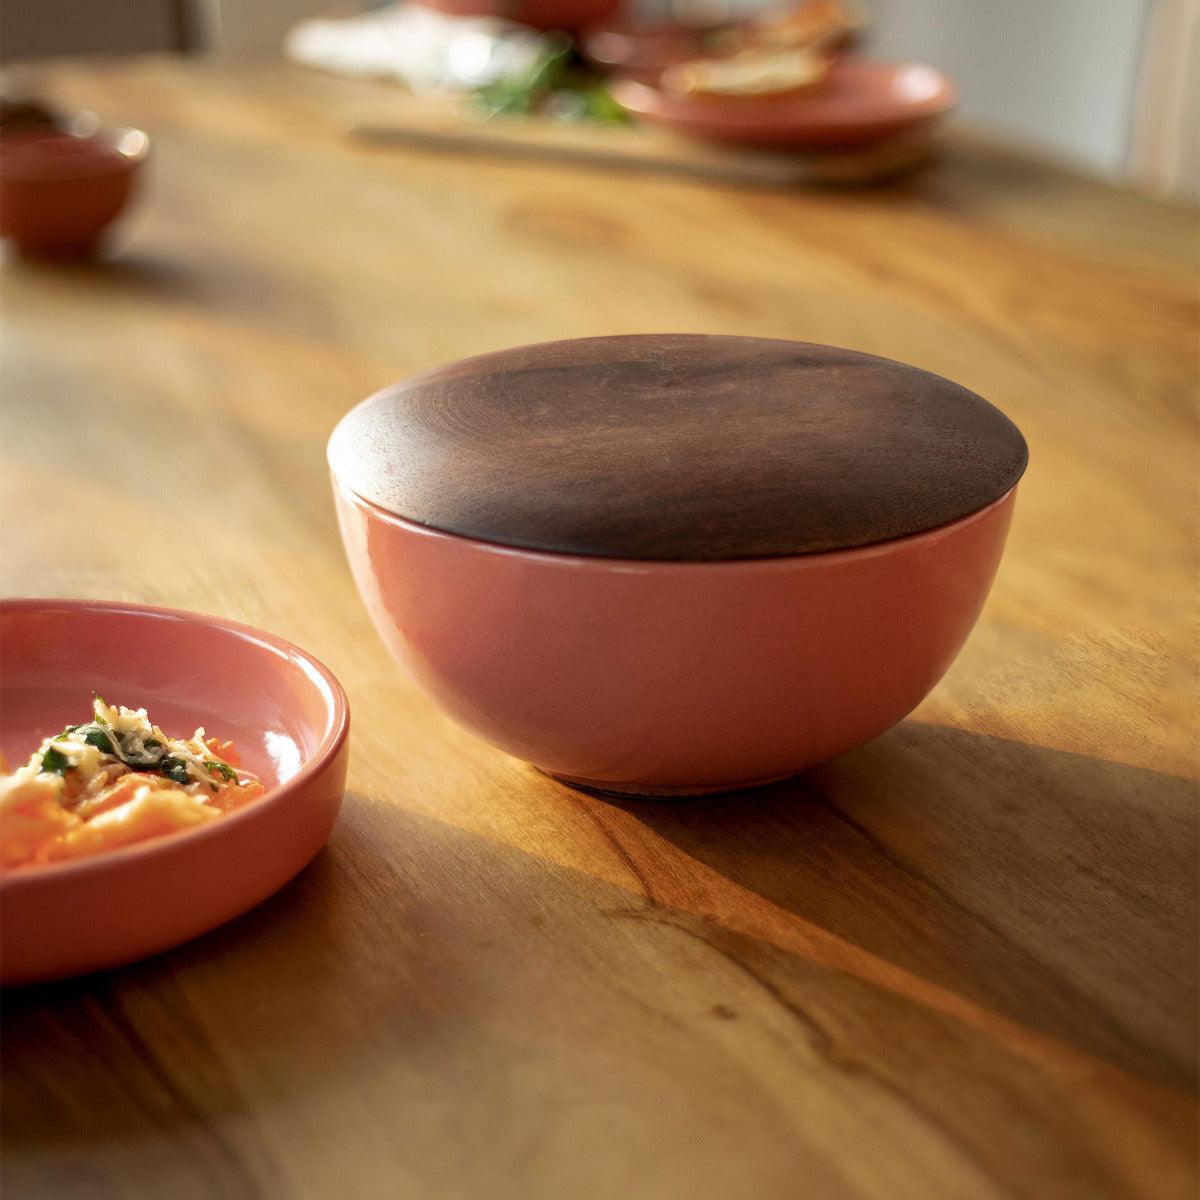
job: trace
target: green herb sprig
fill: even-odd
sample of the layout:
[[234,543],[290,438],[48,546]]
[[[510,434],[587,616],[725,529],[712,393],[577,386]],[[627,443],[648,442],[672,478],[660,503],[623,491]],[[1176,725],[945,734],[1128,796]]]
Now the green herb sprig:
[[66,771],[73,769],[71,762],[66,756],[53,747],[49,747],[43,754],[41,762],[41,771],[48,773],[57,774],[61,776],[65,775]]
[[565,34],[547,35],[544,51],[523,74],[512,78],[496,80],[475,90],[471,95],[471,103],[489,116],[504,115],[545,115],[559,120],[619,124],[629,123],[629,116],[614,100],[599,76],[576,55],[571,39]]

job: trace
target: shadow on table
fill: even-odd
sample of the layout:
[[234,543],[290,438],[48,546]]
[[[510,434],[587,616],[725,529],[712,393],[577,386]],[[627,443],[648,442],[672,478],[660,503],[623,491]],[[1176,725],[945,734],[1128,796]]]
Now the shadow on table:
[[997,1011],[1119,1065],[1191,1090],[1197,1087],[1197,986],[1200,922],[1197,784],[1188,779],[996,737],[908,721],[872,744],[797,778],[754,790],[688,799],[588,797],[595,813],[610,805],[629,814],[695,861],[818,928]]
[[176,247],[170,255],[117,242],[94,257],[56,259],[26,258],[10,253],[5,260],[6,272],[35,276],[46,285],[71,288],[71,295],[92,303],[153,300],[163,306],[202,310],[211,318],[219,315],[255,317],[261,324],[264,312],[300,324],[301,328],[317,330],[322,313],[319,298],[296,294],[287,282],[236,256],[210,246]]
[[[655,847],[634,864],[648,880],[666,870],[686,879],[701,866],[724,887],[716,912],[660,907],[616,884],[383,801],[351,795],[331,846],[286,889],[243,917],[177,950],[111,973],[7,993],[2,1006],[3,1140],[6,1148],[105,1143],[130,1154],[156,1131],[193,1128],[196,1151],[179,1170],[206,1160],[214,1188],[245,1180],[237,1154],[212,1122],[247,1110],[242,1081],[253,1077],[253,1106],[289,1103],[306,1087],[335,1091],[367,1054],[377,1069],[422,1074],[449,1093],[471,1094],[473,1072],[524,1069],[507,1057],[560,1053],[546,1037],[556,1024],[610,1009],[605,1038],[631,1040],[621,1059],[639,1071],[638,1024],[654,1011],[681,1064],[708,1042],[689,1022],[733,1015],[711,1001],[671,1014],[706,986],[688,971],[669,981],[639,943],[708,945],[740,969],[751,959],[764,961],[773,994],[792,993],[845,1023],[852,1042],[896,1017],[927,1031],[945,1020],[910,999],[881,997],[866,974],[857,979],[721,926],[721,903],[733,913],[753,895],[867,954],[1160,1083],[1195,1088],[1197,794],[1189,781],[1095,759],[909,722],[879,741],[801,778],[750,792],[687,800],[619,800],[569,793],[619,843],[633,820]],[[572,826],[552,820],[567,796],[539,778],[532,799],[558,837]],[[665,919],[648,924],[620,920],[639,905]],[[153,1177],[165,1187],[177,1165],[167,1160]],[[937,1071],[972,1071],[950,1058]],[[513,788],[530,789],[528,777],[514,771]],[[462,1078],[442,1079],[448,1063]]]
[[184,262],[132,250],[114,243],[104,243],[96,254],[73,257],[23,255],[10,248],[4,250],[4,261],[10,271],[33,274],[70,283],[96,291],[141,293],[167,299],[185,296],[196,287],[195,274]]
[[[148,1194],[257,1195],[233,1145],[225,1144],[216,1124],[247,1109],[240,1082],[247,1073],[266,1081],[254,1094],[255,1105],[288,1102],[296,1078],[305,1086],[331,1086],[344,1063],[370,1045],[382,1019],[396,1055],[420,1053],[419,1042],[459,1019],[465,989],[456,973],[459,953],[469,956],[478,931],[455,931],[455,908],[424,901],[420,878],[407,875],[407,866],[424,853],[443,862],[463,835],[398,809],[373,809],[365,797],[349,792],[331,843],[289,885],[240,918],[173,950],[109,972],[4,991],[0,1016],[0,1134],[5,1151],[46,1147],[69,1156],[71,1144],[111,1144],[118,1163],[108,1175],[138,1177],[144,1168]],[[199,1127],[177,1163],[148,1161],[157,1134]],[[387,846],[406,843],[400,862],[389,861]]]

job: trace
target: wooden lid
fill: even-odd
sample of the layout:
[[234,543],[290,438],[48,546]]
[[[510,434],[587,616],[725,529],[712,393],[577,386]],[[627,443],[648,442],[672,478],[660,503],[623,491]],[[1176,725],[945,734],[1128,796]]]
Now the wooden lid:
[[421,525],[488,542],[570,554],[649,560],[721,560],[806,554],[865,545],[936,528],[976,511],[1008,492],[1024,472],[1028,452],[1022,435],[1002,413],[975,394],[936,375],[882,358],[809,343],[707,335],[607,336],[527,346],[473,358],[406,380],[366,400],[342,419],[329,444],[330,465],[339,482],[370,502]]

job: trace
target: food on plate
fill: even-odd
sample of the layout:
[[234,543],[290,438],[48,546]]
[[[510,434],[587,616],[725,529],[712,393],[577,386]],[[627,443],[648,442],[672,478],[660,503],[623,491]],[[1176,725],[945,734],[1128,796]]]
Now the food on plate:
[[744,39],[756,45],[770,45],[814,49],[835,47],[852,38],[864,28],[867,22],[863,11],[856,5],[834,0],[810,0],[797,6],[764,13],[753,18],[744,28]]
[[708,94],[734,96],[751,96],[789,92],[813,86],[825,78],[829,65],[826,59],[805,49],[768,49],[745,50],[728,57],[696,59],[669,67],[662,74],[661,85],[664,90],[684,94]]
[[809,88],[824,80],[830,65],[829,54],[863,28],[866,22],[860,8],[837,0],[811,0],[789,8],[768,12],[744,22],[709,33],[704,40],[704,55],[665,67],[660,80],[663,90],[680,94],[710,94],[730,96],[774,95]]
[[602,80],[579,63],[570,38],[560,34],[542,37],[542,49],[526,69],[515,75],[496,79],[475,89],[471,94],[472,105],[489,117],[504,115],[540,115],[556,120],[620,124],[627,122],[629,117],[612,98]]
[[865,28],[868,22],[863,10],[856,5],[833,0],[808,0],[804,3],[765,11],[735,23],[711,28],[703,32],[701,42],[705,56],[721,57],[752,49],[803,49],[815,52],[832,52],[846,48]]
[[45,739],[24,765],[0,778],[0,867],[17,868],[79,858],[212,821],[262,795],[265,788],[255,775],[243,769],[232,743],[207,736],[201,727],[187,739],[171,738],[151,722],[146,710],[112,706],[96,695],[91,719]]

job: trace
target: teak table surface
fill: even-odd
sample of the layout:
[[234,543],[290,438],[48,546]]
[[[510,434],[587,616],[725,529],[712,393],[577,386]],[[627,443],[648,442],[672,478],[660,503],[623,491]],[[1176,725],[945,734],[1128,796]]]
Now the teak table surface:
[[[110,261],[74,267],[3,263],[3,591],[128,599],[225,614],[295,639],[342,678],[353,704],[350,790],[331,844],[293,884],[252,913],[182,948],[114,973],[6,994],[3,1004],[3,1180],[7,1197],[713,1198],[1191,1197],[1197,1180],[1197,884],[1195,655],[1197,294],[1195,212],[1150,202],[960,135],[926,173],[872,192],[787,192],[356,146],[341,138],[337,111],[388,92],[271,64],[144,62],[49,71],[56,97],[147,128],[156,140],[147,188]],[[467,354],[564,336],[666,330],[755,334],[844,345],[917,364],[977,390],[1018,422],[1032,451],[1005,562],[978,628],[941,686],[890,735],[800,779],[751,793],[682,802],[604,801],[551,782],[459,730],[388,661],[353,590],[334,526],[323,449],[344,410],[389,381]]]

